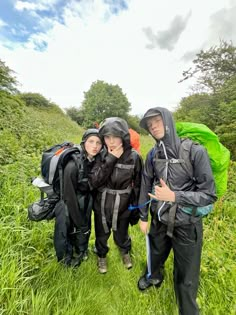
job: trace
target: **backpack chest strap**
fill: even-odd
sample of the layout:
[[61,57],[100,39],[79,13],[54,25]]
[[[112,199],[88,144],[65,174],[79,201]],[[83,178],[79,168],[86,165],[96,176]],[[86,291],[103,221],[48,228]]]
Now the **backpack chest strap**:
[[134,169],[135,165],[134,164],[130,165],[118,163],[115,165],[115,168],[124,169]]
[[169,159],[163,159],[155,158],[154,161],[156,162],[165,163],[174,164],[178,164],[185,163],[185,160],[183,159],[173,159],[175,158]]

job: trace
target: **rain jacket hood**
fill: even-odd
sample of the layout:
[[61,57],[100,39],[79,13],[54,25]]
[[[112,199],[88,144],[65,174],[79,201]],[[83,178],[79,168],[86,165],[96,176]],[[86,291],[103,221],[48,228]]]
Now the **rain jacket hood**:
[[[85,148],[85,145],[84,145],[86,141],[87,141],[89,137],[94,136],[98,137],[101,141],[103,146],[103,139],[101,135],[100,133],[99,135],[99,130],[95,128],[90,128],[86,130],[83,135],[82,138],[80,145],[81,149],[82,148],[84,156],[87,156],[87,152]],[[102,151],[101,149],[100,153]]]
[[180,140],[177,134],[174,121],[171,113],[168,109],[160,107],[156,107],[148,110],[144,115],[140,122],[140,126],[145,129],[151,134],[147,126],[147,119],[154,116],[161,115],[163,122],[165,134],[163,138],[160,140],[155,139],[157,143],[157,145],[160,145],[162,141],[163,142],[167,151],[169,158],[178,158],[179,147],[180,145]]
[[89,137],[92,136],[96,136],[102,140],[101,138],[101,134],[100,136],[98,129],[94,128],[89,128],[91,129],[87,129],[84,133],[82,137],[81,144],[84,144]]
[[111,135],[120,137],[123,141],[125,147],[130,146],[130,136],[127,122],[123,119],[119,117],[111,117],[107,118],[101,123],[99,131],[100,135],[104,138],[105,135]]

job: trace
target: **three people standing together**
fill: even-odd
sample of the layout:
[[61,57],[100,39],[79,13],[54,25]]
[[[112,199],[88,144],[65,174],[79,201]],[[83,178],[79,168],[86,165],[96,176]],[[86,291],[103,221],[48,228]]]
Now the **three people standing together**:
[[[144,168],[141,156],[131,147],[128,125],[126,121],[118,117],[111,117],[104,120],[100,126],[97,136],[99,144],[99,150],[94,155],[93,164],[87,175],[93,203],[95,226],[95,252],[98,257],[98,269],[100,273],[106,273],[108,269],[106,256],[109,250],[107,243],[112,231],[114,242],[119,248],[124,265],[128,270],[133,266],[130,254],[131,248],[131,240],[128,232],[129,224],[136,224],[140,218],[140,230],[148,236],[150,245],[150,263],[151,271],[147,269],[138,281],[138,288],[143,291],[152,286],[158,287],[162,284],[164,277],[164,266],[171,250],[174,252],[174,287],[180,315],[193,315],[200,314],[196,300],[199,280],[202,244],[202,216],[196,216],[195,208],[206,206],[217,201],[213,176],[208,156],[206,150],[200,144],[193,144],[189,150],[189,157],[193,170],[193,176],[189,176],[179,159],[181,140],[177,135],[172,114],[165,108],[158,107],[147,110],[140,122],[140,126],[145,129],[156,140],[155,149],[150,150],[146,158]],[[83,228],[78,227],[79,236],[75,248],[78,254],[86,252],[90,230],[90,220],[83,231],[89,231],[86,238],[82,237]],[[74,180],[74,185],[79,185],[73,178],[73,164],[66,169],[65,176]],[[189,207],[193,209],[192,214],[186,214],[181,207]],[[91,216],[91,208],[88,202],[84,212]],[[151,219],[149,229],[148,216],[150,198],[152,198],[150,208]],[[77,200],[72,191],[67,193],[71,200]],[[140,209],[136,211],[128,210],[131,204]],[[76,207],[69,206],[70,202],[68,198],[68,205],[71,215]],[[104,147],[100,154],[103,143]]]

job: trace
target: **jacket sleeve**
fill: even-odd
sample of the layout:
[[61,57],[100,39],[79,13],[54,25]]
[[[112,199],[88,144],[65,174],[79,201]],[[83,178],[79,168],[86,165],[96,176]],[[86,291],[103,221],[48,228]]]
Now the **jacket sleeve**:
[[89,176],[90,183],[94,189],[101,187],[107,180],[112,172],[117,161],[117,158],[113,155],[108,153],[103,160],[98,160],[93,167]]
[[194,191],[175,191],[176,202],[184,206],[205,206],[213,203],[217,200],[215,184],[209,159],[207,152],[203,146],[199,145],[195,146],[193,145],[191,153],[192,158],[193,170],[193,174],[195,181],[195,187]]
[[140,211],[140,219],[147,222],[148,220],[148,216],[149,204],[143,206],[150,198],[148,194],[152,192],[153,185],[155,176],[153,165],[151,162],[151,151],[147,154],[146,159],[144,164],[143,173],[142,171],[141,186],[139,199]]

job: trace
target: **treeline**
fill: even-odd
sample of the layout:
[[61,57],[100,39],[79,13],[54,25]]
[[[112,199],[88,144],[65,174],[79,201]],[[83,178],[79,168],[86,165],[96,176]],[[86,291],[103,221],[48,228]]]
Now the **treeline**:
[[183,72],[183,77],[180,82],[196,77],[196,83],[192,88],[192,92],[189,96],[182,99],[174,114],[176,121],[188,121],[206,124],[212,130],[219,136],[220,140],[230,151],[232,160],[236,160],[236,47],[222,40],[219,46],[211,47],[209,50],[198,53],[193,61],[193,67]]
[[[199,52],[193,62],[193,66],[189,69],[183,72],[183,76],[179,83],[186,80],[195,79],[195,83],[192,87],[189,96],[182,98],[174,113],[176,121],[186,121],[206,124],[211,129],[219,136],[220,140],[230,151],[232,160],[236,160],[236,48],[230,43],[221,40],[219,46],[212,47],[208,50]],[[90,89],[84,93],[84,99],[80,107],[70,107],[66,109],[66,114],[80,126],[84,128],[94,127],[104,119],[110,116],[119,116],[127,120],[130,127],[139,132],[146,132],[139,127],[140,117],[130,114],[131,109],[131,105],[127,97],[118,85],[113,85],[99,80],[92,83]],[[17,89],[18,82],[14,76],[14,72],[10,69],[0,60],[0,102],[1,106],[6,106],[5,101],[6,93],[14,96],[14,102],[23,102],[26,106],[39,108],[49,108],[63,112],[56,104],[49,101],[43,96],[37,93],[20,93]]]

